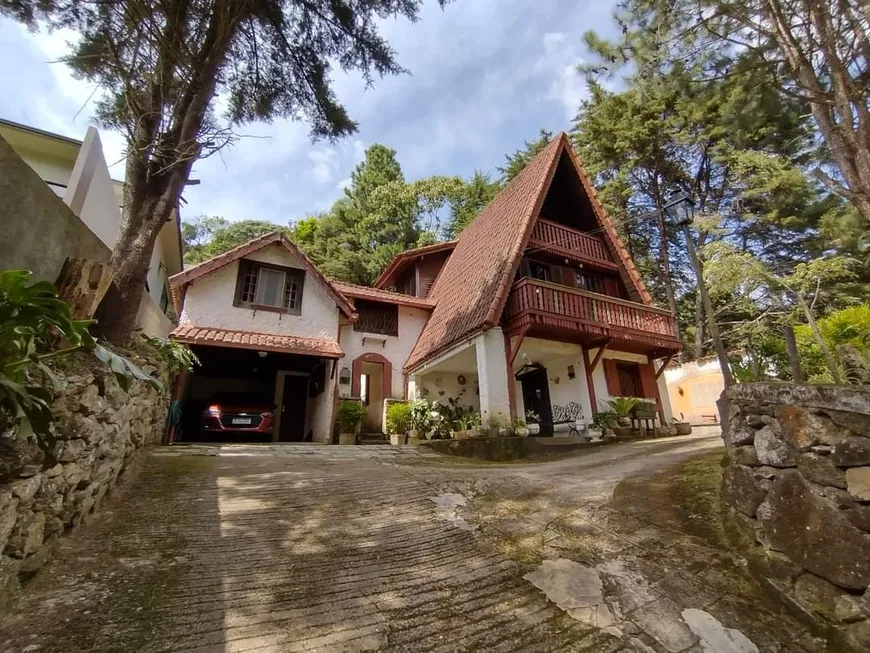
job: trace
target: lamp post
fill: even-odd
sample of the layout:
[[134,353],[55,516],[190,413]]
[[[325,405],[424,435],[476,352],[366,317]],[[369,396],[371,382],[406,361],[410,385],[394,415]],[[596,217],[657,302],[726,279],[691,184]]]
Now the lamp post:
[[703,275],[703,269],[695,248],[690,228],[694,218],[694,205],[688,193],[681,190],[675,190],[668,195],[667,202],[663,208],[671,224],[682,229],[686,242],[687,251],[696,277],[704,311],[707,317],[707,324],[717,355],[723,377],[724,385],[726,389],[732,386],[734,382],[726,352],[718,327]]

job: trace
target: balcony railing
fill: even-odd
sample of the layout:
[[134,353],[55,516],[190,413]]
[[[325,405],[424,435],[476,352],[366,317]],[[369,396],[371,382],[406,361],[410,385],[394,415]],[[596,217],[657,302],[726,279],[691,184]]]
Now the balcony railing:
[[599,294],[562,286],[529,278],[523,278],[513,285],[506,309],[506,316],[509,328],[537,323],[549,327],[586,332],[592,335],[615,335],[631,339],[648,341],[655,340],[657,345],[662,340],[678,341],[678,333],[673,315],[664,310]]
[[601,239],[547,220],[538,219],[533,228],[529,245],[541,249],[560,255],[603,264],[607,267],[616,267],[613,259],[606,245]]

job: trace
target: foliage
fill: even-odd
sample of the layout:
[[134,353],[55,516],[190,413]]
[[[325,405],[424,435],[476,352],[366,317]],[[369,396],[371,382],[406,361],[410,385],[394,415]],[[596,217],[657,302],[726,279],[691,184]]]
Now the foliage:
[[[31,281],[31,272],[18,270],[0,272],[0,418],[17,426],[18,437],[25,439],[33,438],[50,461],[55,441],[51,428],[53,419],[51,406],[57,387],[57,381],[46,362],[56,357],[82,349],[91,350],[101,360],[109,365],[123,389],[128,389],[131,377],[141,379],[161,390],[161,384],[131,362],[94,341],[87,328],[93,321],[72,319],[69,305],[57,297],[57,289],[47,281]],[[64,339],[67,346],[58,347]]]
[[340,428],[340,432],[346,434],[355,433],[367,413],[366,408],[360,402],[351,400],[342,400],[339,404],[336,419]]
[[606,403],[621,421],[629,417],[632,411],[638,403],[639,399],[632,397],[616,397],[606,401]]
[[[870,304],[864,304],[835,311],[818,320],[818,327],[827,345],[834,351],[837,358],[838,369],[844,367],[836,354],[843,345],[853,346],[863,357],[870,357]],[[823,354],[808,325],[799,325],[794,328],[801,365],[808,379],[812,382],[832,382],[833,378],[826,366]]]
[[468,225],[496,196],[502,188],[500,181],[492,181],[489,174],[476,170],[471,177],[458,192],[454,198],[450,210],[450,219],[444,230],[444,234],[447,239],[456,239]]
[[614,427],[617,426],[619,417],[615,411],[599,411],[593,418],[592,423],[594,427],[605,431]]
[[183,369],[192,371],[195,366],[200,365],[200,361],[194,352],[185,344],[172,340],[153,337],[143,334],[142,336],[146,343],[153,348],[166,365],[168,370],[171,375],[175,375]]
[[393,402],[388,406],[386,415],[387,425],[387,429],[390,434],[404,434],[409,430],[411,423],[411,404],[407,402]]
[[532,410],[527,410],[525,413],[525,419],[527,423],[532,424],[540,424],[540,415]]
[[411,418],[410,429],[417,431],[420,436],[430,432],[433,425],[432,413],[430,403],[424,399],[419,399],[411,402]]
[[646,400],[637,400],[632,409],[632,413],[645,413],[647,414],[656,412],[656,405],[654,402]]
[[182,241],[185,264],[196,264],[228,251],[251,240],[275,231],[282,231],[289,234],[289,228],[271,222],[250,220],[231,222],[223,218],[210,216],[201,216],[191,221],[187,221],[182,224]]
[[554,135],[552,131],[541,128],[537,138],[531,141],[525,141],[522,149],[518,150],[511,154],[506,155],[506,161],[503,167],[499,167],[498,170],[501,174],[501,182],[503,186],[506,185],[515,178],[536,155],[553,139]]
[[481,414],[469,408],[469,411],[462,414],[458,420],[458,426],[460,431],[467,431],[471,429],[481,427]]
[[[386,20],[403,17],[413,21],[418,17],[421,0],[368,0],[364,2],[325,0],[252,0],[248,2],[154,2],[150,0],[127,0],[105,3],[74,0],[10,1],[0,3],[0,11],[33,27],[66,28],[73,37],[68,55],[63,59],[76,76],[100,88],[96,117],[102,125],[121,131],[126,140],[125,194],[121,224],[111,261],[118,306],[105,328],[115,341],[127,340],[133,331],[151,255],[159,231],[175,211],[196,160],[214,154],[237,139],[235,126],[282,117],[309,122],[313,137],[335,139],[354,132],[357,126],[333,92],[331,75],[334,68],[359,72],[369,84],[377,76],[404,73],[379,30]],[[219,95],[224,112],[219,115],[214,104]]]

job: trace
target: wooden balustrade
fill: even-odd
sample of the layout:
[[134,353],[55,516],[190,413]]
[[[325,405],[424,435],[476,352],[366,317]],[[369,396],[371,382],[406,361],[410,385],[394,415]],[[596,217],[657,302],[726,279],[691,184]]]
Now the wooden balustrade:
[[603,329],[615,329],[671,339],[679,339],[674,317],[667,311],[611,297],[528,278],[523,278],[513,285],[506,309],[507,322],[524,315],[533,314],[553,317],[578,323],[577,330],[582,330],[581,323],[594,323]]
[[603,240],[548,220],[538,219],[533,228],[529,246],[550,251],[554,253],[607,264],[614,266],[613,258]]

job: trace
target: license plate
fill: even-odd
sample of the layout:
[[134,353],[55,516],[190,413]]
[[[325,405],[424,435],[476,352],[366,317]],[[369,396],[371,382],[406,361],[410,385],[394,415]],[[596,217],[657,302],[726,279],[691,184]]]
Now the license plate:
[[253,420],[247,417],[239,417],[237,418],[232,418],[231,424],[235,425],[251,425]]

